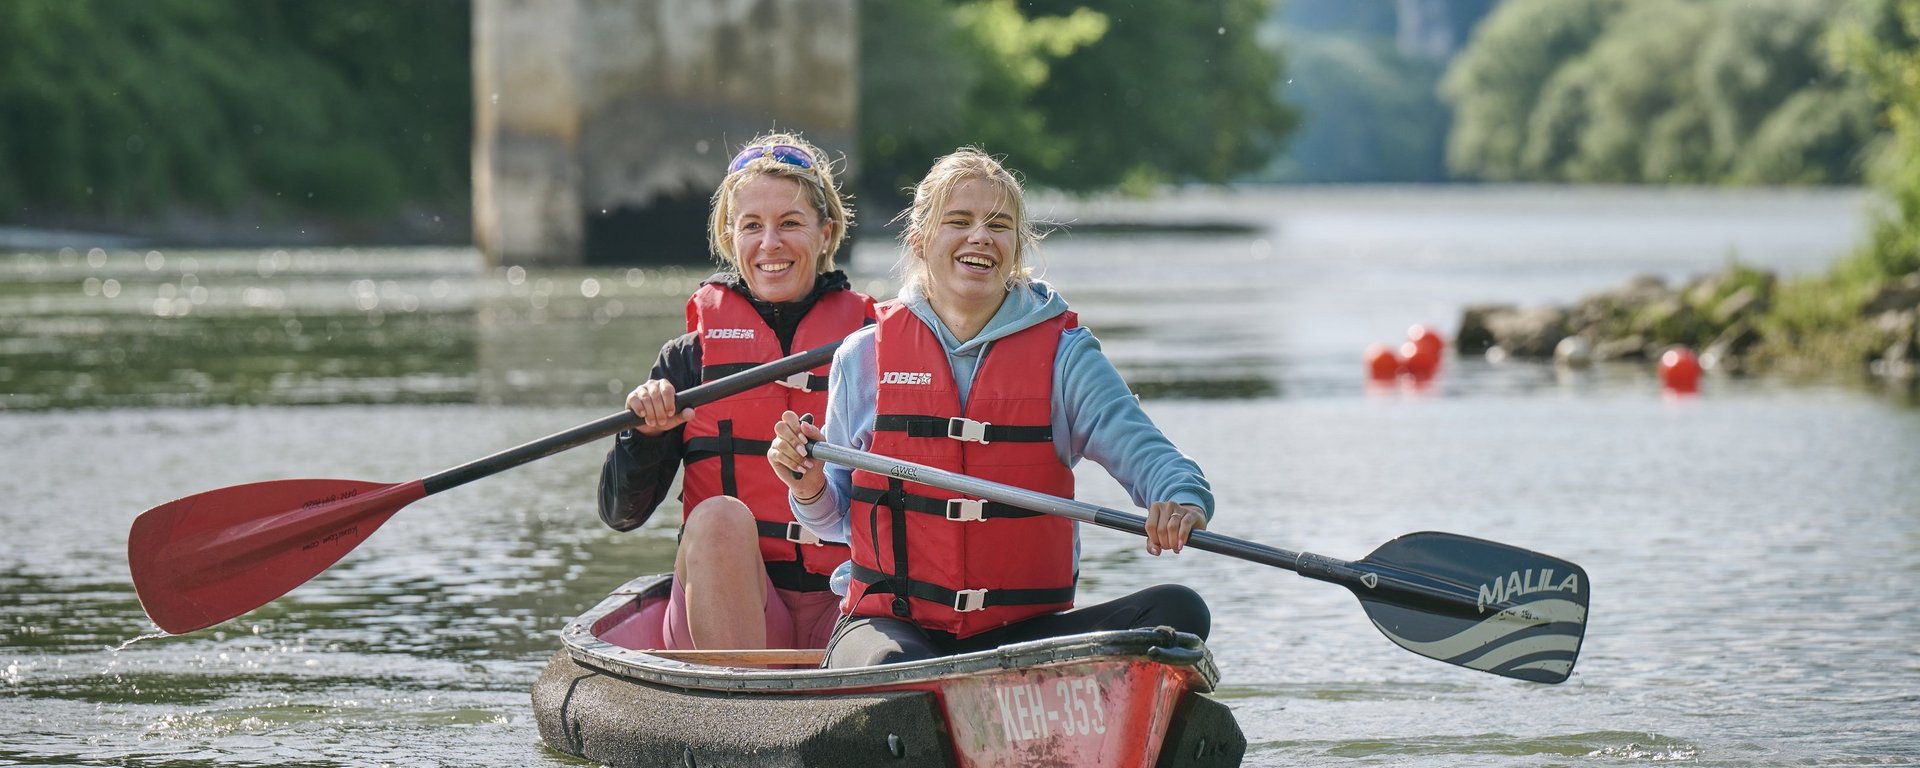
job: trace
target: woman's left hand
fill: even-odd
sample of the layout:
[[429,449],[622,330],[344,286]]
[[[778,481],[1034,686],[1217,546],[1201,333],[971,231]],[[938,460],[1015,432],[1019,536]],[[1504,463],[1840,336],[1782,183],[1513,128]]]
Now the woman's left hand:
[[1164,549],[1178,553],[1183,549],[1192,531],[1206,528],[1206,516],[1200,507],[1168,501],[1157,501],[1150,506],[1146,518],[1147,550],[1150,555],[1158,556]]

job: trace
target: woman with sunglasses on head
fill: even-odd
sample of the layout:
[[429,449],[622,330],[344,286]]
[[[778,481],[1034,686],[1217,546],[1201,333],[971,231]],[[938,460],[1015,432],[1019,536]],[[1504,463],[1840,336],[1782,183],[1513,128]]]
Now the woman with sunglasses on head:
[[878,305],[876,326],[851,335],[834,358],[825,430],[786,412],[767,455],[791,493],[795,517],[815,532],[853,545],[845,617],[828,645],[827,666],[844,667],[900,662],[992,648],[1003,644],[1097,630],[1168,626],[1205,637],[1211,617],[1199,595],[1181,585],[1156,586],[1107,603],[1073,609],[1078,557],[1077,531],[1070,520],[969,498],[898,478],[831,465],[805,456],[806,443],[820,440],[1058,496],[1073,496],[1073,464],[1088,457],[1106,468],[1147,511],[1148,553],[1179,552],[1193,529],[1204,528],[1214,500],[1201,470],[1154,426],[1098,344],[1049,284],[1032,278],[1024,262],[1038,240],[1026,215],[1020,183],[997,160],[968,147],[940,159],[918,186],[905,218],[902,290],[898,298]]
[[602,468],[600,517],[615,530],[630,530],[643,524],[666,494],[681,464],[685,465],[681,497],[684,515],[670,598],[662,630],[667,649],[823,648],[837,616],[837,596],[828,589],[829,575],[849,557],[845,544],[825,542],[794,523],[783,485],[763,462],[774,424],[784,411],[823,414],[826,402],[825,377],[817,374],[767,385],[694,409],[675,410],[675,392],[760,364],[839,340],[873,320],[873,299],[852,290],[844,273],[834,269],[834,256],[845,236],[851,217],[823,153],[796,135],[775,132],[752,140],[735,156],[712,198],[709,231],[711,249],[727,269],[703,282],[686,304],[687,333],[664,345],[648,379],[627,396],[626,405],[645,422],[619,435]]

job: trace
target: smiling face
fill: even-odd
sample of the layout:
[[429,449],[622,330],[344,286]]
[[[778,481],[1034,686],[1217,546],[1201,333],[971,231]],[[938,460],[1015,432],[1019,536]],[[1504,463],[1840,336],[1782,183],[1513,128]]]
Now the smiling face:
[[796,301],[806,296],[815,284],[818,264],[832,233],[833,223],[814,208],[802,186],[794,180],[773,176],[762,176],[743,183],[734,194],[728,226],[734,263],[753,295],[764,301],[779,303]]
[[924,230],[918,256],[924,260],[927,296],[937,306],[964,307],[997,306],[1004,297],[1019,260],[1019,228],[1010,199],[1000,187],[985,179],[973,178],[960,181],[950,189],[933,222]]

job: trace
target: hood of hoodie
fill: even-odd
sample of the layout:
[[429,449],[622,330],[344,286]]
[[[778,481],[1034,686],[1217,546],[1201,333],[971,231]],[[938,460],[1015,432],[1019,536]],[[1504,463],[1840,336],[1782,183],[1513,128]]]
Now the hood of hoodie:
[[957,357],[976,357],[991,342],[1050,319],[1069,310],[1066,300],[1046,282],[1037,279],[1013,288],[984,328],[973,338],[961,343],[944,324],[928,302],[923,289],[917,284],[904,285],[897,297],[931,328],[949,355]]

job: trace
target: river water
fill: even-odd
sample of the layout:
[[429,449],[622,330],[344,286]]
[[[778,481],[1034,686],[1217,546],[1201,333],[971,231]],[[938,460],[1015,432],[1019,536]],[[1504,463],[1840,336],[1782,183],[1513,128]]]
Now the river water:
[[[1252,744],[1247,765],[1614,766],[1674,762],[1705,766],[1920,765],[1920,413],[1911,397],[1841,375],[1810,381],[1708,376],[1698,397],[1664,396],[1646,365],[1579,370],[1451,357],[1428,387],[1365,385],[1359,356],[1369,342],[1398,342],[1413,322],[1452,330],[1465,303],[1562,303],[1645,272],[1680,280],[1739,260],[1792,275],[1820,271],[1863,237],[1866,199],[1861,193],[1488,188],[1206,192],[1150,203],[1039,201],[1054,218],[1081,225],[1048,241],[1043,265],[1140,392],[1152,417],[1207,469],[1219,496],[1217,532],[1352,560],[1401,533],[1442,529],[1537,549],[1584,565],[1593,586],[1588,642],[1570,682],[1548,687],[1480,674],[1408,654],[1377,634],[1346,590],[1203,551],[1153,559],[1128,535],[1086,530],[1082,600],[1102,600],[1160,580],[1194,585],[1213,605],[1221,691]],[[613,412],[676,325],[699,270],[487,270],[471,250],[73,251],[0,255],[0,618],[0,765],[570,765],[539,743],[527,693],[565,621],[632,575],[671,568],[674,510],[631,535],[605,530],[593,513],[600,447],[579,448],[409,505],[334,568],[265,608],[200,633],[163,637],[141,612],[126,569],[127,528],[138,511],[198,491],[281,477],[410,480]],[[888,292],[892,248],[877,234],[860,243],[851,267],[860,286]],[[1078,468],[1087,500],[1124,507],[1120,488],[1091,463]],[[1097,224],[1143,218],[1206,226],[1172,232],[1118,232]]]

